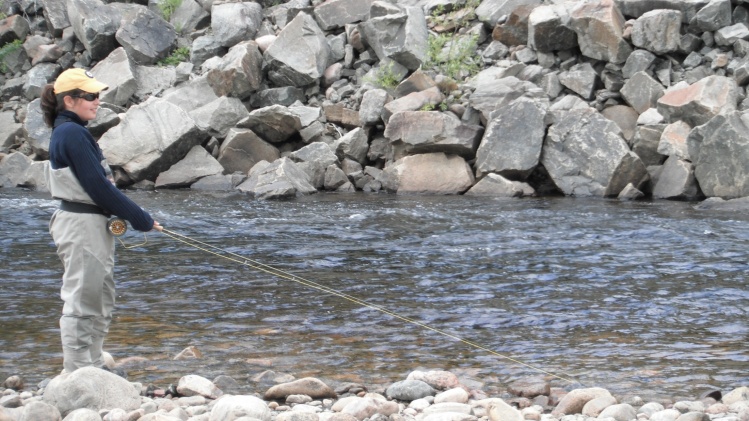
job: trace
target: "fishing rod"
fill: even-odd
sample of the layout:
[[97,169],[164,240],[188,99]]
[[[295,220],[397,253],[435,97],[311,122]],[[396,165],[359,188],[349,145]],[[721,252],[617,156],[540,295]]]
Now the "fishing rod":
[[[397,319],[420,327],[496,356],[532,370],[571,384],[580,384],[580,382],[571,379],[548,371],[495,351],[485,346],[399,314],[385,308],[302,277],[298,276],[277,268],[195,239],[162,227],[160,232],[172,239],[204,252],[232,262],[240,264],[265,273],[312,288],[349,301],[358,305],[378,311]],[[127,231],[127,226],[124,220],[115,223],[110,220],[108,226],[109,232],[119,239]],[[132,248],[146,244],[147,238],[145,243],[129,246],[125,246],[124,242],[120,241],[126,248]]]

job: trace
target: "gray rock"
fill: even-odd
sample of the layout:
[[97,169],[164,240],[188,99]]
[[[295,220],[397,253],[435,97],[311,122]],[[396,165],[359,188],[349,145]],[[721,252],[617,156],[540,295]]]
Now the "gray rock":
[[199,36],[193,42],[190,51],[190,62],[196,66],[200,66],[209,59],[216,56],[223,56],[228,49],[222,45],[221,41],[211,34],[207,35]]
[[40,100],[36,99],[27,105],[26,110],[26,117],[23,122],[23,128],[24,138],[31,148],[34,154],[40,159],[48,159],[49,155],[49,145],[52,133],[52,129],[44,123],[43,116],[40,106]]
[[691,161],[688,150],[687,139],[692,129],[688,124],[682,121],[677,121],[677,122],[667,125],[664,129],[659,140],[657,151],[660,154],[666,156],[675,156],[684,160]]
[[[502,18],[504,21],[495,25],[492,33],[492,39],[506,46],[522,46],[529,45],[529,33],[530,27],[529,18],[534,9],[537,5],[520,5],[511,11],[507,17]],[[549,29],[551,26],[545,26],[545,29]]]
[[624,63],[633,50],[628,42],[623,38],[624,18],[612,0],[602,0],[598,2],[580,2],[575,5],[570,12],[570,25],[578,35],[578,43],[583,55],[594,59],[608,61],[614,63]]
[[634,136],[638,118],[639,116],[637,112],[631,107],[623,105],[617,105],[605,108],[601,113],[604,117],[615,122],[622,131],[622,137],[626,140],[629,144]]
[[425,382],[420,380],[406,380],[393,383],[386,389],[386,396],[391,399],[406,401],[410,402],[411,401],[429,396],[434,396],[436,392],[434,389]]
[[483,127],[465,124],[458,118],[452,114],[435,111],[426,112],[420,111],[405,111],[394,114],[389,120],[384,132],[384,136],[392,141],[394,146],[401,149],[406,154],[441,152],[448,154],[456,154],[471,160],[474,157],[483,133]]
[[245,2],[231,3],[226,3],[214,4],[211,8],[211,27],[214,38],[224,47],[231,47],[242,41],[253,39],[261,24],[263,16],[261,4],[253,2]]
[[535,195],[535,191],[529,184],[522,182],[509,180],[497,174],[489,173],[479,181],[464,194],[468,196],[511,197],[522,197]]
[[206,104],[202,107],[196,109],[189,112],[190,116],[200,128],[206,132],[211,136],[223,139],[227,136],[229,129],[233,127],[240,121],[249,116],[249,113],[244,105],[238,98],[222,96]]
[[365,20],[368,16],[371,5],[374,0],[332,0],[320,4],[314,8],[314,16],[321,29],[325,31],[343,27],[347,24],[350,24]]
[[666,158],[657,151],[665,125],[656,124],[654,125],[645,125],[637,127],[635,135],[632,140],[632,151],[636,153],[642,160],[646,166],[655,165],[660,165]]
[[331,165],[326,168],[326,171],[324,177],[324,182],[323,186],[325,190],[336,190],[338,189],[347,183],[349,183],[348,178],[341,168],[335,165]]
[[584,196],[602,196],[607,193],[608,184],[622,160],[629,152],[629,148],[621,136],[621,132],[616,124],[606,119],[591,108],[571,111],[564,114],[560,121],[550,127],[544,145],[542,155],[542,163],[557,186],[567,195]]
[[[396,7],[387,14],[380,15],[376,14],[360,24],[360,28],[362,35],[381,61],[388,58],[401,64],[410,70],[417,70],[426,59],[428,35],[425,17],[420,7]],[[373,11],[376,5],[380,3],[376,1],[373,6]]]
[[301,394],[312,397],[313,399],[334,398],[337,396],[334,390],[329,386],[320,380],[315,378],[308,377],[305,378],[277,385],[271,388],[264,393],[264,398],[268,400],[279,399],[285,399],[288,395]]
[[656,61],[656,56],[649,51],[642,49],[637,49],[627,59],[622,69],[622,75],[625,79],[629,79],[636,73],[645,71]]
[[366,160],[368,149],[368,131],[361,128],[356,128],[335,141],[334,147],[336,154],[341,161],[348,159],[353,160],[362,164],[366,162]]
[[393,99],[387,91],[383,89],[371,89],[364,93],[359,109],[359,117],[361,122],[366,125],[374,125],[382,122],[381,117],[385,104],[386,104]]
[[[431,153],[403,157],[384,169],[382,187],[390,192],[410,194],[439,194],[443,195],[460,194],[467,190],[474,184],[475,180],[472,170],[464,159],[456,155],[447,155],[443,153]],[[395,399],[411,400],[434,394],[413,381],[408,380],[404,382],[399,382],[388,388],[388,396]]]
[[152,96],[158,96],[176,84],[177,78],[175,67],[171,66],[159,67],[161,66],[143,66],[137,65],[133,67],[136,84],[136,89],[134,96],[141,102]]
[[277,160],[272,164],[265,161],[262,161],[255,165],[250,171],[248,179],[237,187],[238,190],[249,194],[258,199],[266,200],[281,199],[287,199],[315,193],[317,190],[309,182],[309,178],[305,171],[287,157],[284,157]]
[[240,172],[247,175],[251,168],[261,161],[273,162],[280,157],[280,152],[277,148],[258,137],[253,131],[246,129],[238,129],[234,128],[229,130],[225,140],[221,145],[218,160],[223,167],[226,173]]
[[206,76],[201,76],[167,90],[162,96],[162,99],[178,106],[188,113],[202,106],[219,98],[208,82]]
[[98,411],[104,409],[118,408],[130,411],[140,408],[140,390],[126,380],[112,373],[93,367],[84,367],[73,372],[60,375],[51,380],[44,390],[43,401],[57,408],[63,416],[77,409],[86,408]]
[[569,20],[569,13],[567,8],[561,4],[535,7],[528,18],[528,45],[535,50],[541,52],[547,52],[571,49],[578,45],[576,32],[567,25]]
[[[335,166],[339,165],[339,159],[329,145],[323,142],[314,142],[302,148],[289,154],[289,158],[298,164],[308,174],[310,182],[314,187],[318,189],[326,186],[327,176],[331,166]],[[327,188],[333,190],[340,187],[341,183],[332,188]],[[332,179],[328,185],[336,184]],[[331,173],[331,178],[335,175]]]
[[632,30],[632,43],[637,47],[642,48],[657,54],[665,54],[677,51],[679,48],[681,37],[681,32],[682,12],[674,10],[653,10],[642,15],[635,21]]
[[107,131],[98,142],[111,167],[120,167],[134,183],[143,180],[154,180],[156,176],[181,160],[193,146],[201,144],[209,138],[195,123],[184,110],[165,100],[155,98],[132,107],[128,110],[120,124]]
[[171,15],[169,21],[178,33],[187,34],[210,25],[211,19],[211,15],[202,7],[200,3],[194,0],[182,0]]
[[[216,399],[224,394],[221,390],[217,388],[215,384],[209,380],[201,376],[195,375],[187,375],[180,378],[177,386],[177,390],[180,395],[188,397],[193,396],[201,396],[210,399]],[[199,153],[196,155],[203,155],[202,160],[206,157],[213,159],[210,155]],[[193,151],[197,151],[194,147]],[[215,167],[215,165],[211,165],[211,167]]]
[[636,189],[642,191],[648,184],[650,177],[644,162],[636,153],[630,151],[622,158],[619,164],[614,171],[604,193],[605,197],[612,197],[620,195],[627,185],[632,185]]
[[[166,171],[159,174],[155,181],[155,188],[177,188],[190,186],[201,178],[214,175],[221,174],[224,169],[221,164],[200,145],[195,145],[187,154],[184,158],[172,166]],[[180,395],[189,396],[184,391],[180,390]]]
[[445,98],[437,86],[418,92],[414,92],[389,102],[384,105],[381,117],[383,121],[387,124],[391,116],[399,112],[408,111],[417,111],[426,106],[435,106],[443,102]]
[[728,46],[733,44],[739,40],[745,40],[749,39],[749,28],[742,23],[739,23],[734,25],[728,26],[715,31],[715,42],[720,46]]
[[274,105],[251,111],[248,117],[237,123],[237,128],[245,128],[253,130],[258,136],[271,143],[280,143],[285,141],[298,132],[302,128],[300,118],[287,107],[279,105]]
[[144,65],[153,64],[169,55],[176,45],[177,35],[173,27],[169,24],[159,15],[144,7],[138,7],[134,13],[123,20],[115,34],[116,39],[135,63]]
[[630,405],[626,403],[612,405],[603,410],[598,416],[598,417],[603,419],[608,418],[612,418],[617,421],[629,421],[637,418],[636,410]]
[[745,164],[749,158],[749,119],[746,114],[734,111],[721,114],[713,118],[707,123],[692,130],[687,139],[689,155],[694,165],[694,173],[702,191],[707,197],[721,197],[726,199],[740,197],[749,196],[749,175]]
[[206,79],[218,96],[231,96],[243,100],[247,98],[254,92],[260,88],[262,81],[262,56],[255,42],[248,41],[235,44],[225,56],[215,61],[209,66],[207,61],[203,68],[207,68]]
[[635,74],[625,83],[620,92],[627,103],[636,111],[641,114],[649,109],[657,106],[659,97],[660,98],[665,94],[665,88],[659,82],[655,80],[646,73],[641,71]]
[[[283,87],[264,89],[259,90],[253,93],[249,99],[249,106],[254,109],[267,107],[273,105],[290,106],[296,102],[306,102],[306,98],[302,89],[290,86]],[[303,121],[302,126],[305,127],[311,123],[304,123]]]
[[646,197],[644,193],[637,189],[630,183],[624,188],[617,198],[620,200],[637,200]]
[[704,197],[702,193],[695,177],[695,169],[691,162],[685,161],[674,156],[667,159],[664,165],[658,180],[653,189],[653,197],[658,199],[681,200],[698,200]]
[[476,160],[475,167],[478,174],[495,173],[513,179],[526,179],[533,171],[539,163],[546,127],[545,122],[546,110],[533,101],[520,99],[496,112],[496,116],[488,124],[486,130],[476,153]]
[[485,0],[476,8],[475,12],[480,21],[484,22],[487,26],[492,28],[497,25],[502,17],[508,15],[520,6],[526,5],[531,6],[536,6],[542,4],[542,0]]
[[101,421],[102,419],[98,412],[91,409],[85,408],[81,408],[75,410],[71,412],[65,417],[64,421]]
[[590,63],[583,63],[573,66],[569,70],[559,74],[559,80],[561,84],[579,95],[583,98],[589,100],[593,98],[595,91],[600,84],[600,79]]
[[40,401],[32,401],[23,406],[19,420],[20,421],[34,421],[38,420],[53,421],[61,421],[62,419],[60,412],[56,407],[46,402]]
[[481,113],[482,121],[489,121],[491,113],[509,104],[520,97],[525,97],[533,99],[541,99],[546,98],[546,93],[536,85],[530,82],[524,81],[512,76],[497,79],[493,78],[482,79],[479,74],[476,78],[476,87],[469,100],[469,104]]
[[110,54],[117,46],[115,35],[119,27],[120,15],[115,8],[105,4],[100,0],[66,0],[67,12],[76,37],[90,54],[93,60],[101,60]]
[[737,86],[733,79],[720,76],[710,76],[686,87],[672,87],[658,100],[657,105],[658,112],[670,123],[681,119],[694,127],[705,123],[720,112],[735,110],[737,101]]
[[12,15],[5,18],[0,26],[0,45],[4,45],[17,40],[24,41],[29,33],[30,29],[28,21],[20,15]]
[[27,179],[27,172],[32,163],[31,159],[22,153],[20,152],[15,152],[0,158],[0,187],[4,187],[11,188],[23,186]]
[[575,389],[566,394],[559,402],[552,412],[552,415],[557,416],[564,414],[569,415],[580,414],[585,404],[590,401],[597,398],[611,396],[611,394],[606,389],[594,387],[594,388]]
[[264,401],[254,396],[242,395],[225,395],[216,401],[210,413],[208,421],[220,421],[235,420],[241,418],[249,418],[261,421],[270,421],[272,417],[272,412]]
[[698,11],[706,6],[711,0],[619,0],[615,0],[617,5],[623,14],[628,17],[637,18],[648,12],[659,9],[664,9],[677,10],[682,12],[683,23],[687,23],[696,15]]
[[732,24],[732,6],[730,0],[711,0],[707,5],[699,10],[689,21],[690,29],[693,28],[699,32],[714,31]]
[[15,121],[15,113],[11,112],[0,112],[0,153],[6,153],[16,144],[18,136],[21,136],[23,125]]
[[124,48],[120,47],[113,51],[103,60],[98,63],[91,71],[95,78],[101,82],[106,84],[110,87],[101,93],[101,101],[121,106],[127,105],[130,98],[138,91],[138,85],[135,74],[134,66]]
[[54,63],[40,63],[29,70],[26,80],[23,86],[23,94],[26,99],[31,100],[40,97],[42,89],[45,85],[54,81],[54,80],[61,72],[60,66]]
[[264,53],[264,59],[268,65],[268,78],[278,86],[294,86],[301,87],[316,83],[323,75],[328,63],[331,52],[324,34],[312,17],[305,13],[299,13],[292,21],[288,23],[278,35],[276,39]]

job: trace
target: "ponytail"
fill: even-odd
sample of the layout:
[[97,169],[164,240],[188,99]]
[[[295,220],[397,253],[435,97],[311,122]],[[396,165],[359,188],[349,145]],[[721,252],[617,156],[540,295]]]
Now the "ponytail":
[[54,92],[53,84],[48,84],[43,87],[41,94],[41,103],[40,105],[43,115],[44,122],[50,127],[54,127],[54,122],[58,114],[65,109],[64,101],[58,101],[58,97]]

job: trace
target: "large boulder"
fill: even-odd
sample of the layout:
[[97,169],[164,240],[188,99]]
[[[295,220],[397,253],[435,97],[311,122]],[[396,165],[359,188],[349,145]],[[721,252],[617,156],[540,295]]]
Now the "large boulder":
[[300,166],[287,157],[283,157],[272,163],[262,161],[255,165],[250,172],[248,179],[237,187],[238,190],[249,194],[258,199],[287,199],[305,195],[313,194],[317,191],[314,186],[310,184],[309,176]]
[[570,18],[568,8],[562,5],[547,5],[534,8],[529,16],[528,23],[528,45],[537,51],[542,52],[548,52],[571,49],[578,45],[577,36],[576,32],[569,27],[568,24]]
[[578,35],[578,43],[581,51],[584,56],[613,63],[624,63],[633,49],[623,36],[625,19],[612,0],[601,0],[599,1],[582,1],[575,4],[570,12],[570,25]]
[[264,59],[267,63],[268,79],[278,86],[296,86],[300,87],[310,85],[317,82],[323,75],[328,63],[331,52],[330,47],[323,32],[312,17],[305,13],[299,13],[293,20],[286,25],[264,54]]
[[375,52],[380,60],[391,59],[411,70],[415,70],[420,67],[427,55],[428,37],[428,31],[424,14],[420,7],[403,7],[376,1],[372,6],[369,19],[360,24],[361,33],[366,42]]
[[225,2],[213,4],[211,8],[211,22],[210,26],[212,30],[213,36],[219,44],[225,47],[230,47],[242,41],[253,39],[262,23],[263,16],[262,7],[259,3],[246,1],[248,2]]
[[121,47],[113,51],[104,59],[99,62],[91,71],[95,78],[101,82],[106,84],[110,87],[101,93],[101,101],[121,106],[125,106],[138,89],[138,85],[135,74],[134,65],[125,49]]
[[260,421],[270,421],[272,418],[272,412],[263,400],[254,396],[244,395],[224,395],[216,401],[211,410],[208,421],[232,421],[239,418],[248,419],[252,419]]
[[674,52],[679,49],[681,37],[681,31],[682,13],[675,10],[653,10],[642,15],[635,22],[632,29],[632,43],[637,47],[642,48],[657,54],[665,54]]
[[119,27],[121,17],[118,11],[100,0],[66,0],[68,17],[76,37],[84,46],[94,60],[100,60],[104,58],[117,47],[116,33]]
[[262,55],[254,41],[246,41],[234,45],[225,56],[205,63],[204,67],[207,71],[206,78],[216,94],[220,96],[231,96],[243,100],[247,99],[251,94],[260,88],[262,81]]
[[146,102],[132,107],[128,110],[120,124],[107,131],[98,142],[110,166],[122,168],[131,182],[145,180],[154,180],[156,176],[184,158],[192,147],[203,143],[208,137],[206,133],[200,129],[184,110],[163,99],[154,98]]
[[384,136],[400,147],[404,154],[411,154],[441,152],[448,154],[456,154],[471,160],[474,156],[483,132],[483,127],[465,124],[453,114],[436,111],[405,111],[394,114],[389,120],[384,132]]
[[145,65],[153,64],[169,55],[176,45],[177,41],[177,35],[174,28],[169,24],[158,14],[145,7],[137,7],[131,15],[124,19],[115,35],[116,40],[124,48],[135,63]]
[[257,136],[252,130],[232,128],[228,132],[226,137],[220,148],[219,153],[218,162],[224,167],[224,173],[229,174],[236,172],[244,174],[248,174],[252,167],[262,161],[273,162],[280,157],[280,152],[276,147]]
[[682,160],[674,155],[666,160],[661,170],[656,183],[653,189],[653,197],[658,199],[681,200],[698,200],[704,197],[702,193],[695,177],[695,168],[693,164],[687,161]]
[[558,188],[567,195],[580,196],[601,196],[619,193],[606,190],[620,163],[630,152],[629,147],[621,136],[621,131],[616,124],[597,113],[595,109],[585,108],[564,113],[559,121],[549,128],[543,148],[541,162]]
[[494,118],[489,122],[476,155],[475,167],[478,174],[495,173],[513,179],[525,179],[534,171],[540,160],[541,152],[546,129],[545,121],[546,109],[533,101],[525,99],[520,99],[497,111]]
[[237,128],[245,128],[250,129],[265,140],[271,143],[280,143],[287,140],[301,129],[301,120],[297,114],[293,112],[287,107],[279,105],[273,105],[259,109],[254,110],[244,119],[237,123]]
[[704,194],[709,197],[720,197],[725,199],[749,196],[749,169],[746,164],[749,159],[749,114],[733,111],[715,116],[705,124],[692,130],[687,138],[688,152],[694,166],[694,174]]
[[238,122],[246,118],[249,114],[243,103],[237,98],[223,96],[219,98],[209,102],[203,106],[189,112],[190,116],[202,130],[206,131],[209,135],[220,139],[224,139],[231,128],[235,127]]
[[705,123],[719,113],[731,111],[736,109],[738,94],[738,88],[734,79],[722,76],[709,76],[690,85],[684,86],[675,86],[668,90],[657,102],[658,112],[670,123],[682,120],[694,127]]
[[166,171],[159,174],[155,181],[155,188],[174,188],[190,186],[201,178],[223,173],[223,168],[214,157],[209,154],[202,146],[196,144],[187,154],[184,158],[172,166]]
[[383,187],[390,192],[412,194],[461,194],[467,190],[474,184],[475,180],[472,170],[464,158],[456,155],[447,155],[443,153],[430,153],[404,157],[386,167],[383,174]]
[[63,416],[79,408],[86,408],[98,411],[105,409],[121,408],[127,411],[133,411],[141,406],[140,388],[115,374],[95,367],[84,367],[69,373],[62,374],[52,379],[44,390],[43,401],[57,408]]
[[314,16],[321,29],[325,31],[344,27],[348,24],[350,24],[365,20],[368,16],[371,5],[374,0],[329,0],[316,6],[314,10]]

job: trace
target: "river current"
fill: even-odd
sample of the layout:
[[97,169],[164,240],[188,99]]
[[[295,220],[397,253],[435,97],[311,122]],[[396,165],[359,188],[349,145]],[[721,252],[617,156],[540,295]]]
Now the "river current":
[[[198,193],[187,190],[127,193],[171,231],[240,256],[323,286],[327,293],[289,277],[282,278],[194,248],[157,232],[144,236],[131,229],[117,246],[117,305],[105,349],[125,365],[130,380],[164,387],[190,373],[210,378],[228,374],[249,391],[264,392],[254,377],[267,370],[302,377],[313,376],[334,384],[348,381],[383,386],[403,379],[413,370],[443,369],[455,372],[469,385],[491,393],[503,390],[509,382],[531,376],[548,376],[556,387],[603,387],[618,395],[695,399],[703,392],[749,386],[749,305],[747,246],[749,242],[749,216],[738,213],[696,210],[693,203],[566,198],[507,199],[376,194],[320,194],[289,201],[258,201],[241,194]],[[58,326],[62,267],[47,229],[48,219],[58,204],[43,193],[0,189],[0,380],[18,373],[31,385],[58,373],[62,364]],[[203,358],[177,361],[173,357],[191,345],[200,350]],[[331,290],[385,309],[389,314],[342,297]]]

